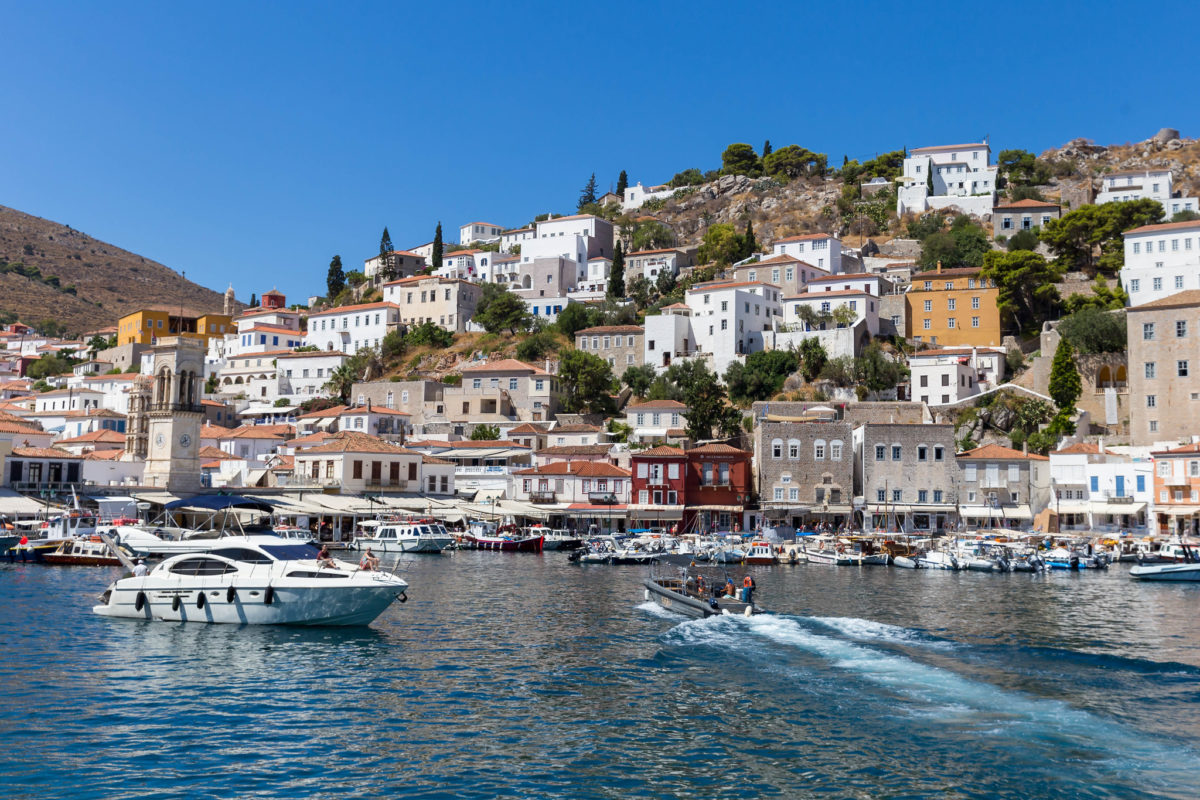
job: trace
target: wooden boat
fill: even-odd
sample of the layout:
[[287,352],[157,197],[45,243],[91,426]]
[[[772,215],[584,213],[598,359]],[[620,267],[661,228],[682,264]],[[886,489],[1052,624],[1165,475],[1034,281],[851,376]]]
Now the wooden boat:
[[494,535],[477,534],[468,532],[461,537],[459,541],[460,546],[469,549],[495,550],[509,552],[532,552],[539,553],[543,551],[544,540],[543,536],[522,536],[516,533],[508,534],[501,532]]
[[65,542],[52,552],[41,554],[42,561],[47,564],[65,566],[121,566],[122,562],[112,551],[111,547],[97,536]]
[[750,543],[742,562],[748,565],[773,565],[779,562],[773,547],[768,542],[760,541],[755,541]]
[[[726,582],[732,580],[736,588],[741,586],[741,576],[735,576],[722,569],[689,567],[673,569],[659,573],[652,573],[644,582],[644,597],[668,610],[694,617],[701,618],[719,615],[752,615],[766,612],[756,603],[746,603],[725,593]],[[740,596],[740,587],[734,591]]]

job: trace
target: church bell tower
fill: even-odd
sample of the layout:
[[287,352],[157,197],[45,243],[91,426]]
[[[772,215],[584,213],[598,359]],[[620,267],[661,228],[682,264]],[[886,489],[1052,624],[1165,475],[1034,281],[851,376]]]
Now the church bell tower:
[[204,378],[204,346],[201,340],[184,337],[163,338],[152,348],[153,366],[152,382],[146,410],[146,460],[143,483],[173,491],[198,492],[201,488],[199,449],[199,435],[204,413],[201,400]]

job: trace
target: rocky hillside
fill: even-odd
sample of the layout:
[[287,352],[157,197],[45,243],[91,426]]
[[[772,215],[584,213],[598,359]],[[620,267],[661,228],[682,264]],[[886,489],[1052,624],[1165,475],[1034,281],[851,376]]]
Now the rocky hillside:
[[0,205],[0,316],[34,325],[48,318],[64,323],[68,332],[77,334],[112,325],[125,313],[149,306],[170,306],[205,312],[221,311],[223,295],[187,280],[168,267],[89,236],[66,226]]
[[[843,180],[835,174],[822,178],[797,178],[783,185],[772,179],[725,175],[715,181],[682,191],[659,205],[651,203],[640,213],[655,217],[673,229],[679,246],[698,244],[709,224],[734,222],[740,228],[748,217],[761,241],[810,232],[847,232],[837,205],[843,191]],[[1165,129],[1143,142],[1103,146],[1086,139],[1077,139],[1042,153],[1039,159],[1053,166],[1053,176],[1039,189],[1047,199],[1062,199],[1074,207],[1083,202],[1085,186],[1097,191],[1104,173],[1150,167],[1166,167],[1173,171],[1176,189],[1189,196],[1200,194],[1200,140],[1180,137],[1178,130]],[[890,230],[881,230],[872,237],[878,244],[901,231],[893,213]],[[1021,149],[1020,141],[997,143],[998,149]],[[855,237],[843,235],[845,242],[859,244]]]

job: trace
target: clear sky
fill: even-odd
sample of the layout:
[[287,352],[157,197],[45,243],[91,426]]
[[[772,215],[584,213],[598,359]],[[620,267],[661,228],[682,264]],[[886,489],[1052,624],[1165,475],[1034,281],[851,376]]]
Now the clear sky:
[[326,267],[335,252],[351,270],[375,252],[385,223],[400,249],[429,241],[439,218],[450,242],[463,222],[482,220],[515,227],[546,211],[569,212],[592,171],[605,191],[625,168],[631,182],[659,183],[686,167],[714,168],[730,142],[797,144],[828,154],[831,165],[898,148],[978,140],[987,135],[995,150],[1018,147],[1037,152],[1081,135],[1103,144],[1143,140],[1165,125],[1199,135],[1195,57],[1184,33],[1200,24],[1200,5],[1088,3],[752,3],[674,2],[527,3],[275,2],[0,2],[5,77],[0,80],[0,203],[63,223],[165,264],[218,291],[233,282],[240,300],[276,286],[295,300],[324,292]]

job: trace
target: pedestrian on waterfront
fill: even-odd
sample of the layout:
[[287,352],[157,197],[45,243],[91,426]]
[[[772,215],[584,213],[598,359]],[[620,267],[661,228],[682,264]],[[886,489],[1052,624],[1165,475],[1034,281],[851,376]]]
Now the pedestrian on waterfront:
[[323,567],[321,566],[333,568],[336,566],[329,550],[328,545],[323,545],[317,557],[318,566]]
[[378,569],[379,563],[379,558],[373,554],[371,549],[369,546],[360,560],[360,569],[368,571],[373,571]]
[[133,575],[136,577],[144,577],[149,571],[144,559],[139,559],[133,570]]

